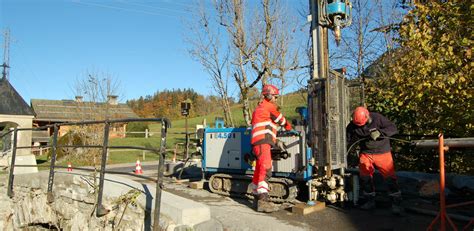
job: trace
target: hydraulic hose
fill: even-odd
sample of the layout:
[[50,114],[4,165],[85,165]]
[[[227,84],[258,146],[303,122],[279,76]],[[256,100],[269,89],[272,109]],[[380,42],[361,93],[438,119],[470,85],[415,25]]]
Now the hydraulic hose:
[[[178,176],[178,180],[181,180],[182,174],[185,168],[186,168],[186,164],[193,158],[191,157],[198,156],[202,156],[202,154],[198,152],[194,152],[196,153],[192,153],[191,156],[186,159],[184,163],[182,168],[181,168],[179,173]],[[204,179],[204,170],[201,165],[202,176],[201,174],[201,179]]]
[[[351,145],[347,150],[345,156],[347,156],[352,149],[353,147],[354,149],[355,145],[362,141],[369,139],[368,137],[364,138],[358,140],[352,144]],[[407,140],[395,138],[385,136],[381,136],[381,138],[386,138],[392,140],[398,141],[400,142],[413,144],[413,142]]]

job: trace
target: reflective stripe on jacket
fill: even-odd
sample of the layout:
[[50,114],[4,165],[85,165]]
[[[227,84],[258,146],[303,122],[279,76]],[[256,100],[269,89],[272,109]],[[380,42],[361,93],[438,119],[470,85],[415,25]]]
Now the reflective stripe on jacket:
[[277,130],[278,126],[285,126],[285,129],[291,130],[291,125],[281,113],[277,110],[276,105],[264,99],[257,107],[253,113],[252,118],[252,130],[251,143],[252,145],[261,144],[265,143],[274,145],[276,141]]

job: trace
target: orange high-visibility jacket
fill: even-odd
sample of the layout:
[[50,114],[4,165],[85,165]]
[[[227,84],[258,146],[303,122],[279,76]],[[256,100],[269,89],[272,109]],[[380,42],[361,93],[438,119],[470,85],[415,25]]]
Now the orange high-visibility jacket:
[[256,108],[252,116],[252,129],[251,144],[254,145],[267,143],[268,144],[274,145],[276,141],[276,137],[278,125],[285,126],[285,130],[291,130],[292,128],[290,123],[286,119],[283,114],[278,111],[276,105],[264,99]]

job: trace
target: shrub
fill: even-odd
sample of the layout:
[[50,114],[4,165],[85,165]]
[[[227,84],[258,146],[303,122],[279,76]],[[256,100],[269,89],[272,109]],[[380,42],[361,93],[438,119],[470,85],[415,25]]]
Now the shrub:
[[[100,159],[99,157],[102,149],[98,148],[76,147],[59,147],[62,146],[79,146],[102,145],[101,143],[103,139],[101,133],[95,130],[88,130],[78,128],[80,129],[71,130],[64,135],[58,138],[57,145],[58,147],[56,151],[56,160],[60,162],[63,161],[79,161],[85,164],[95,164]],[[50,159],[52,154],[52,148],[48,153],[48,159]],[[49,142],[52,144],[52,141]]]
[[[130,137],[145,137],[145,130],[149,128],[148,125],[148,123],[144,122],[132,122],[127,125],[127,127],[126,132],[128,133],[127,136]],[[129,133],[131,132],[144,132],[142,133]]]

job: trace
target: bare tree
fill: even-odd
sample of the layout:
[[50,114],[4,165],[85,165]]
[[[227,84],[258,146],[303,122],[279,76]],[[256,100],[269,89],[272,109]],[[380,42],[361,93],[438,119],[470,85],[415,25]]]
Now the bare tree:
[[226,123],[233,127],[234,123],[230,107],[228,88],[228,74],[227,76],[229,61],[229,49],[225,47],[223,48],[220,39],[221,35],[218,27],[212,25],[214,22],[210,20],[209,16],[202,2],[201,2],[200,7],[196,8],[196,20],[191,24],[190,28],[192,32],[191,35],[193,37],[186,39],[191,46],[188,50],[189,54],[200,63],[209,74],[212,85],[213,91],[218,94],[220,101],[219,101],[224,113],[224,119]]
[[98,106],[106,106],[105,114],[96,114],[93,118],[88,119],[105,119],[109,117],[108,113],[109,109],[108,104],[99,104],[109,101],[111,96],[119,98],[120,90],[120,82],[109,73],[87,70],[82,77],[76,79],[76,81],[74,84],[74,93],[78,96],[82,96],[84,101],[88,103],[91,110],[96,110]]
[[398,29],[402,21],[403,17],[406,13],[404,9],[404,2],[399,0],[376,0],[375,3],[378,9],[378,16],[375,21],[377,28],[372,30],[377,32],[382,33],[383,39],[382,43],[385,47],[385,52],[390,52],[399,45],[398,44],[396,39],[398,36]]
[[[262,11],[258,12],[258,8],[248,14],[245,10],[250,8],[248,4],[243,0],[219,0],[214,3],[220,25],[224,27],[228,33],[231,52],[230,61],[232,65],[231,69],[235,81],[240,89],[241,101],[243,105],[243,113],[246,123],[250,126],[249,88],[253,87],[260,79],[263,85],[269,82],[271,77],[277,79],[285,86],[286,75],[288,71],[295,70],[298,66],[297,51],[293,50],[295,46],[288,44],[291,40],[289,35],[295,32],[295,28],[286,23],[289,18],[288,13],[283,11],[279,1],[261,0],[260,4]],[[249,79],[253,79],[252,83]]]
[[396,31],[392,28],[399,23],[401,19],[403,10],[399,4],[400,0],[353,0],[353,24],[343,31],[342,43],[340,47],[336,47],[332,51],[331,55],[332,67],[340,66],[342,65],[347,67],[347,72],[350,77],[359,77],[369,65],[386,52],[389,52],[396,47]]
[[[273,26],[275,35],[274,36],[274,50],[275,54],[273,58],[274,60],[274,70],[271,76],[279,82],[279,86],[282,96],[285,89],[292,81],[297,79],[297,76],[301,74],[301,70],[305,68],[300,64],[301,62],[300,56],[305,56],[301,53],[299,48],[303,46],[297,42],[304,41],[295,39],[298,26],[298,20],[290,14],[283,11],[286,8],[279,6],[280,13],[274,13],[277,15],[286,16],[285,20],[280,19],[280,21],[275,22]],[[283,97],[279,97],[280,106],[284,104]],[[290,30],[287,28],[293,28]]]
[[[77,98],[78,96],[82,97],[76,99],[76,113],[80,115],[81,120],[101,120],[108,119],[112,116],[110,113],[110,107],[114,106],[109,102],[111,96],[116,97],[120,94],[120,83],[111,74],[102,72],[87,70],[82,77],[77,78],[73,86],[73,90]],[[83,126],[75,127],[71,130],[69,135],[72,137],[79,137],[79,138],[83,145],[101,145],[101,141],[103,140],[103,125],[90,125],[88,126]],[[90,149],[86,150],[80,149],[75,149],[73,150],[66,150],[64,151],[75,153],[78,157],[95,165],[97,165],[100,154],[100,149]],[[74,139],[70,139],[70,142],[74,142]]]
[[352,77],[356,77],[361,75],[367,65],[377,58],[380,54],[382,49],[380,42],[380,34],[372,32],[371,31],[374,27],[374,20],[376,16],[377,9],[372,0],[355,0],[353,3],[353,22],[351,26],[347,28],[345,35],[342,39],[342,43],[340,48],[336,50],[345,54],[344,60],[347,64],[347,73]]
[[249,90],[249,86],[247,72],[245,66],[247,62],[248,53],[250,53],[247,42],[244,20],[244,3],[240,0],[230,0],[228,1],[223,1],[215,2],[214,5],[217,11],[217,15],[220,25],[225,27],[229,35],[230,43],[230,51],[233,53],[231,63],[233,67],[232,70],[234,79],[239,87],[241,96],[241,102],[243,105],[243,113],[244,119],[249,126],[250,122],[250,115],[248,95]]
[[[193,31],[196,36],[191,40],[192,47],[190,54],[199,61],[210,74],[215,90],[221,97],[226,98],[227,90],[227,80],[223,74],[229,72],[239,90],[245,124],[250,125],[251,118],[250,109],[250,98],[252,94],[252,89],[260,80],[262,85],[269,83],[277,84],[283,90],[289,83],[289,77],[296,71],[300,69],[299,64],[299,39],[295,39],[295,35],[298,31],[297,26],[298,22],[289,11],[286,11],[289,7],[276,0],[261,0],[257,3],[253,2],[248,3],[244,0],[213,0],[213,9],[201,8],[195,20],[199,26]],[[227,38],[221,39],[219,28],[223,28]],[[202,9],[209,11],[204,13]],[[218,24],[216,29],[214,22]]]

